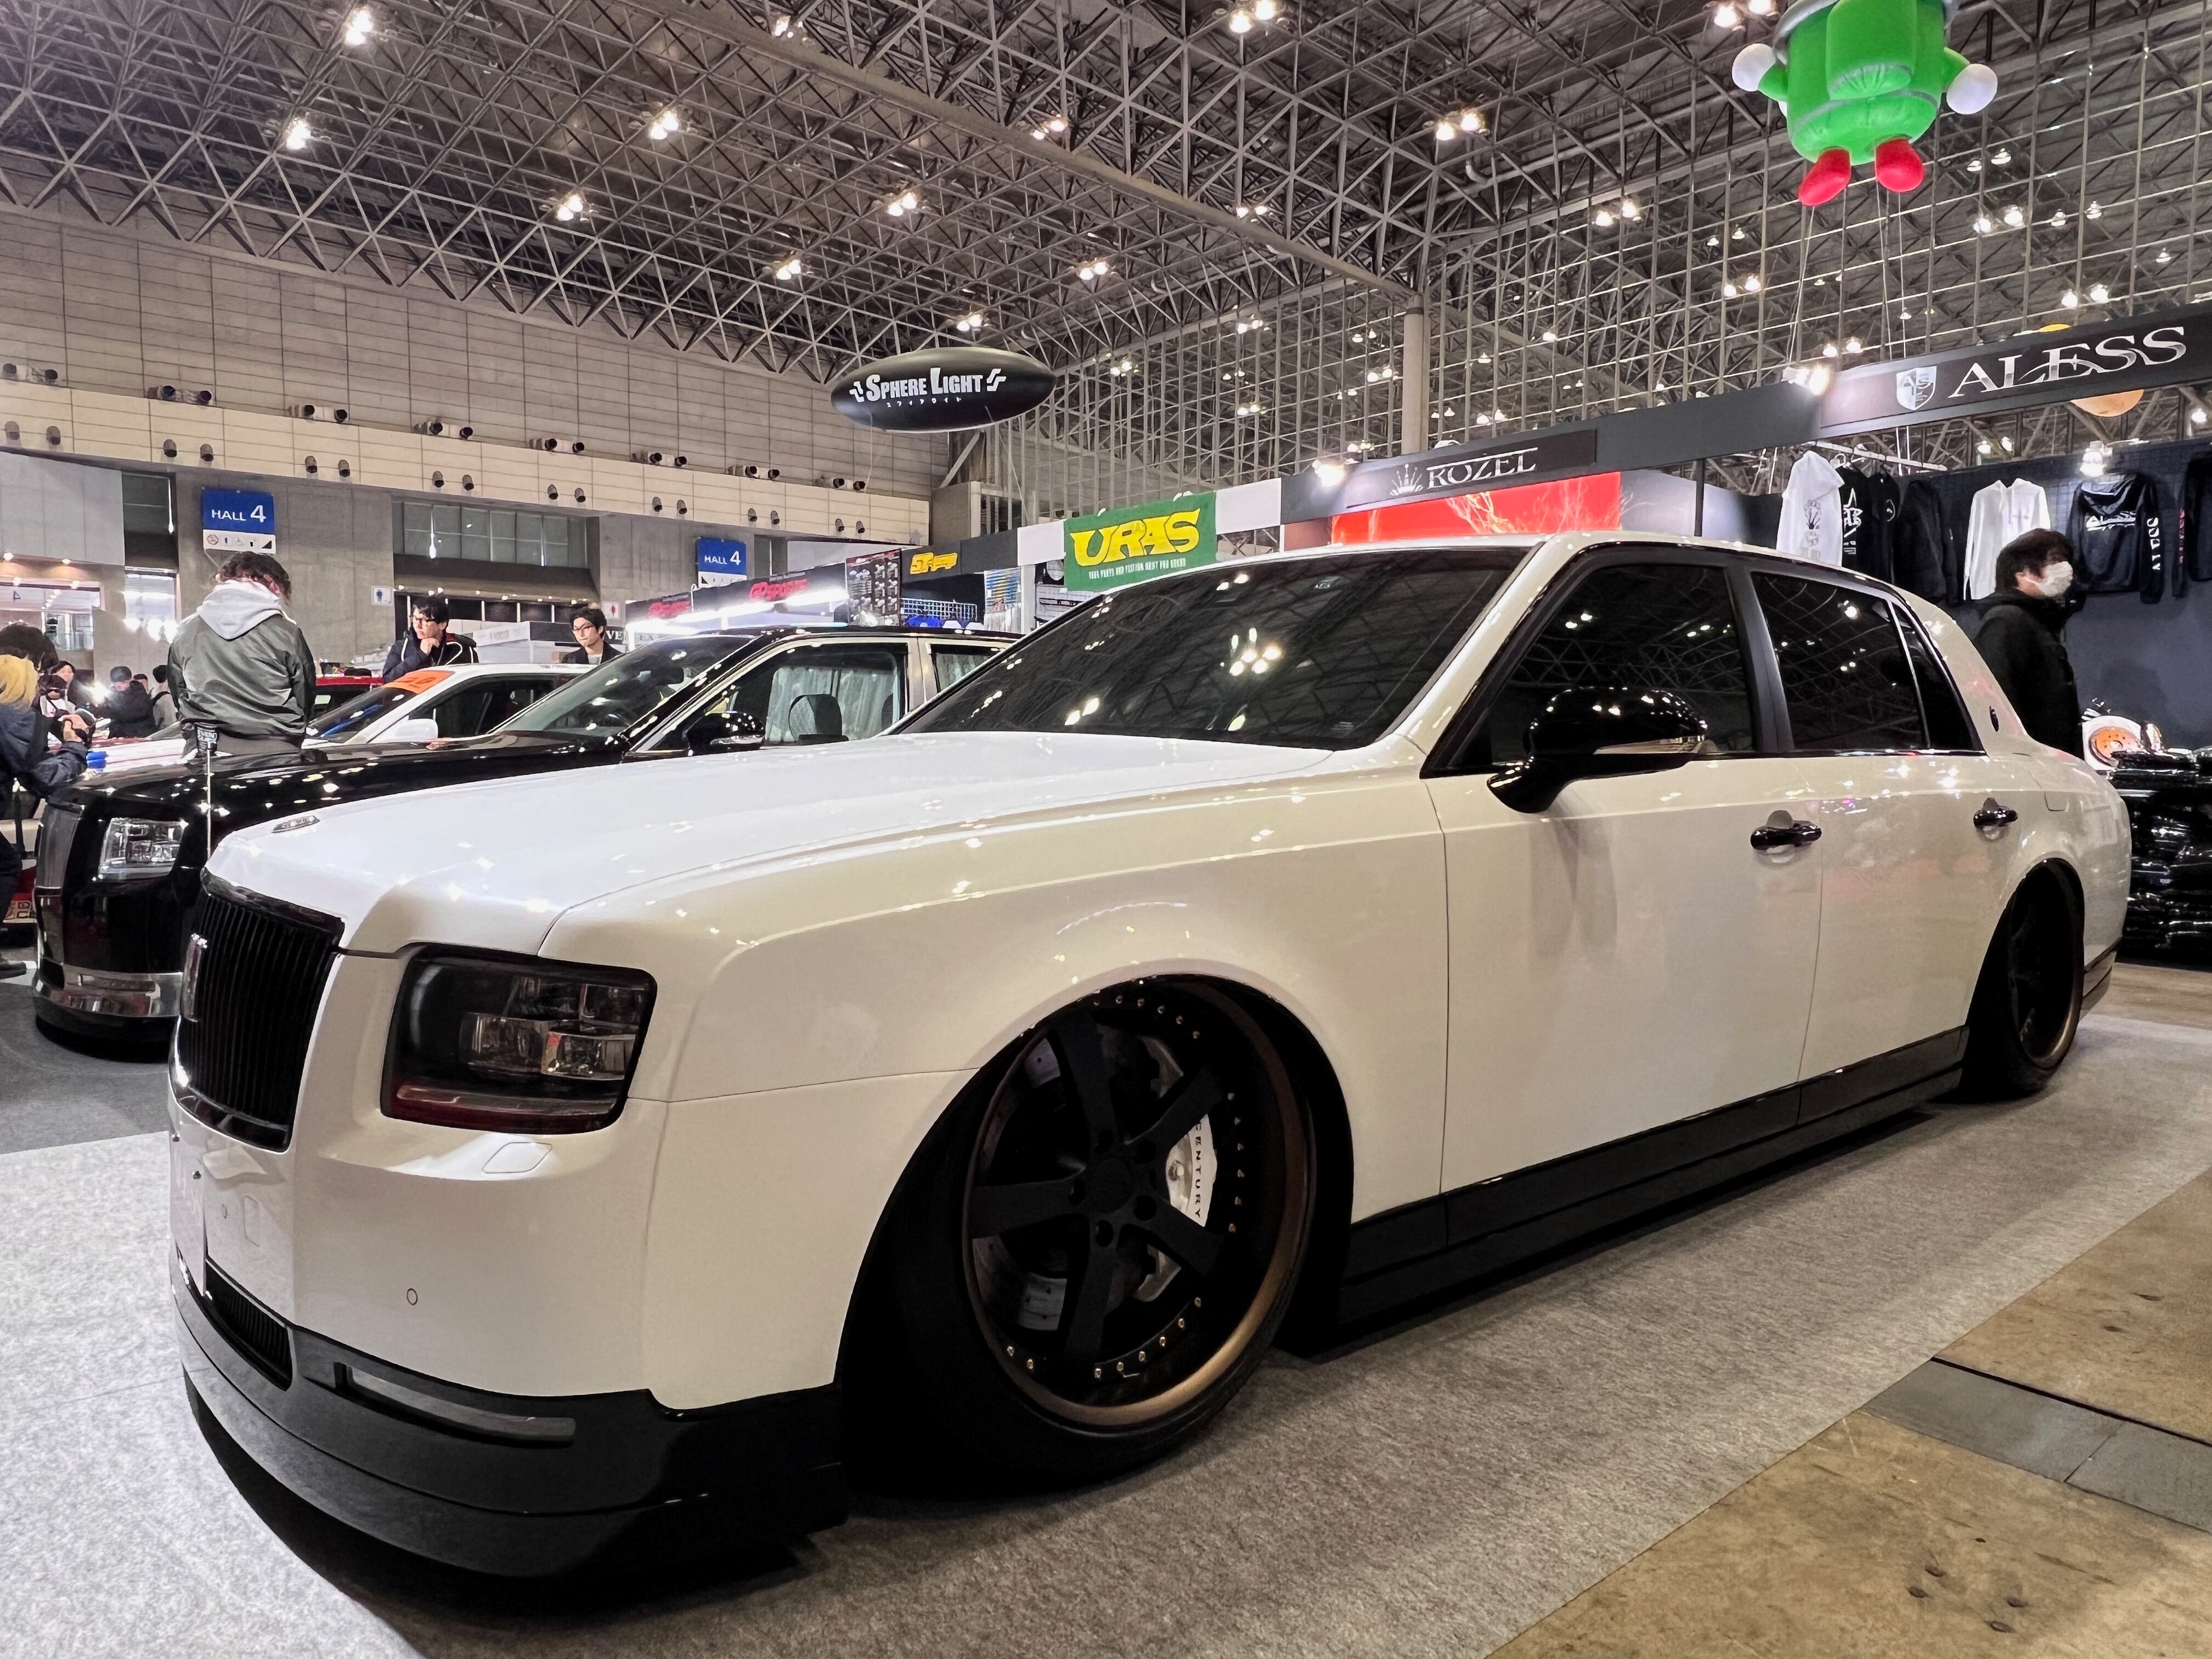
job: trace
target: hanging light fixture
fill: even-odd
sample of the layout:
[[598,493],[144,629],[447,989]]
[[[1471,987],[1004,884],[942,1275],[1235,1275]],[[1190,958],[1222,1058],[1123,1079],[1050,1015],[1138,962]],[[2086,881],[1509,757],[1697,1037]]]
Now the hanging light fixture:
[[568,222],[586,215],[587,206],[580,192],[570,191],[555,208],[555,217],[561,222]]
[[283,132],[283,142],[285,149],[295,152],[304,150],[312,141],[313,135],[309,123],[305,116],[296,116],[286,124]]
[[377,27],[374,13],[368,6],[360,6],[349,14],[343,25],[343,40],[345,46],[357,48],[365,46]]
[[681,130],[680,118],[675,109],[668,107],[655,116],[647,129],[649,138],[655,143],[664,142],[670,137]]

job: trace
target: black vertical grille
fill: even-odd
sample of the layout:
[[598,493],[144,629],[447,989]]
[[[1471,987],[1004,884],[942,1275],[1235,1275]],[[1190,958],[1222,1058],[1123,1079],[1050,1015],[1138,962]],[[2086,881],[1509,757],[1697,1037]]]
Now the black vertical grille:
[[210,1262],[205,1269],[208,1289],[206,1301],[213,1322],[236,1347],[279,1384],[288,1388],[293,1373],[288,1328],[283,1320],[260,1305]]
[[254,1144],[282,1150],[289,1142],[315,1017],[335,953],[339,922],[315,913],[246,897],[206,878],[193,913],[185,968],[187,1016],[178,1022],[176,1054],[179,1103],[210,1125]]

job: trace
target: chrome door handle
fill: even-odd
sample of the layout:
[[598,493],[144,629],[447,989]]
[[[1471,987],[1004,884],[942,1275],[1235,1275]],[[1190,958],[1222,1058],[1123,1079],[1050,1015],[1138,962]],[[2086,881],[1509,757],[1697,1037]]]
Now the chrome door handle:
[[1761,826],[1752,832],[1749,843],[1756,850],[1765,852],[1795,846],[1806,846],[1820,840],[1822,833],[1820,826],[1807,821],[1796,820],[1785,824],[1769,824]]
[[2016,821],[2019,817],[2019,812],[1991,799],[1973,814],[1972,822],[1978,830],[1997,830]]

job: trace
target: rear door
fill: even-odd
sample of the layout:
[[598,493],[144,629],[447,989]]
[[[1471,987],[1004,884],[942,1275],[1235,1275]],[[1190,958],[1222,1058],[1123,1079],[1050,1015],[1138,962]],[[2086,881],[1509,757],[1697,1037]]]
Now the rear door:
[[550,674],[514,673],[471,678],[427,712],[436,720],[441,738],[468,738],[489,732],[528,706],[564,677]]
[[[1697,1115],[1783,1091],[1724,1126],[1741,1140],[1790,1126],[1816,957],[1820,848],[1787,843],[1761,851],[1753,832],[1797,817],[1807,790],[1801,765],[1771,749],[1754,665],[1765,643],[1741,615],[1741,578],[1721,556],[1641,545],[1598,555],[1509,645],[1476,692],[1474,734],[1430,788],[1445,837],[1450,945],[1448,1094],[1443,1185],[1454,1188],[1577,1153]],[[1530,815],[1508,809],[1487,787],[1497,769],[1522,757],[1528,720],[1558,692],[1601,686],[1673,690],[1695,706],[1711,727],[1710,756],[1653,775],[1586,779],[1569,785],[1549,811]],[[1455,1215],[1454,1234],[1492,1224]]]
[[[1909,1046],[1962,1025],[2011,864],[2008,844],[2021,832],[2001,813],[2044,806],[2012,761],[1984,755],[1948,677],[1910,612],[1877,588],[1764,568],[1750,577],[1774,650],[1790,743],[1814,790],[1810,817],[1823,832],[1820,957],[1802,1065],[1808,1079]],[[1990,828],[1977,827],[1976,816],[1992,807]]]

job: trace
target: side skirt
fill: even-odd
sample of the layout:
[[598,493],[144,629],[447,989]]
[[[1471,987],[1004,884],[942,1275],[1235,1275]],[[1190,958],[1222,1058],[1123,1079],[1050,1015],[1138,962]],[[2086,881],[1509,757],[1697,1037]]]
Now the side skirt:
[[2097,1004],[2110,989],[2112,973],[2119,947],[2115,945],[2091,961],[2084,969],[2081,1008],[2086,1013]]
[[1339,1322],[1357,1321],[1459,1284],[1488,1276],[1597,1231],[1626,1222],[1923,1104],[1958,1085],[1967,1034],[1960,1028],[1818,1077],[1554,1161],[1485,1181],[1357,1224],[1351,1231],[1335,1311]]

